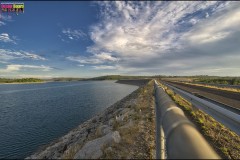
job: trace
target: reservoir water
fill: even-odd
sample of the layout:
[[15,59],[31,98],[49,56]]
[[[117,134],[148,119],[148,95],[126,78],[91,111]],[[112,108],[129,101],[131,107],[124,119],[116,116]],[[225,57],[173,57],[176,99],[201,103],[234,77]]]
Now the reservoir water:
[[69,132],[69,131],[85,121],[89,119],[132,92],[139,87],[136,86],[114,83],[116,81],[81,81],[79,82],[53,82],[38,84],[0,84],[0,158],[24,158],[28,156],[38,149],[41,146],[47,144]]

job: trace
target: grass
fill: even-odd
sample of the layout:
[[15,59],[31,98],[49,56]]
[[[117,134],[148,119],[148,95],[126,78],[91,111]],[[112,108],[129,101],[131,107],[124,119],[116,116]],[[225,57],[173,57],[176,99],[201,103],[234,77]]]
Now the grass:
[[210,144],[217,152],[222,158],[226,159],[240,159],[240,137],[229,129],[202,111],[191,105],[191,103],[186,100],[179,95],[174,93],[172,90],[161,84],[165,89],[167,94],[168,94],[179,107],[183,109],[187,117],[197,126],[199,130],[202,134],[208,141]]
[[218,84],[223,84],[234,85],[238,85],[240,84],[240,80],[238,76],[238,78],[236,77],[232,78],[234,77],[229,78],[231,77],[224,77],[220,78],[220,77],[218,78],[200,78],[193,81],[196,82],[201,82],[205,83]]
[[129,106],[127,106],[134,110],[134,113],[129,117],[127,121],[132,120],[133,124],[131,127],[126,128],[122,128],[123,124],[118,123],[114,125],[115,130],[118,130],[121,136],[121,140],[119,144],[113,144],[109,150],[109,146],[105,146],[104,151],[104,156],[101,158],[112,159],[117,159],[115,158],[126,159],[153,159],[155,155],[155,122],[154,101],[153,93],[154,91],[153,85],[153,81],[151,81],[145,86],[140,88],[138,94],[136,104]]
[[[103,155],[100,159],[122,159],[124,158],[131,159],[135,158],[140,159],[153,159],[155,155],[155,122],[154,101],[155,103],[154,96],[154,88],[153,81],[149,81],[145,86],[141,86],[131,97],[131,99],[129,99],[116,105],[115,110],[111,113],[113,117],[119,116],[119,111],[116,109],[123,108],[129,108],[128,116],[122,121],[117,121],[114,117],[113,126],[113,131],[119,131],[121,138],[120,143],[113,143],[109,145],[102,146]],[[74,143],[65,153],[62,157],[64,159],[72,159],[77,152],[79,150],[90,140],[96,139],[100,136],[96,130],[92,132],[94,133],[90,133],[87,139],[79,143]],[[132,125],[128,126],[131,120]]]
[[225,87],[215,86],[204,84],[196,84],[184,82],[185,84],[199,86],[203,87],[216,89],[226,91],[228,91],[240,93],[240,89],[236,88]]
[[71,147],[64,155],[62,159],[73,159],[78,149],[82,147],[83,145],[76,144],[78,145],[74,145],[74,147]]

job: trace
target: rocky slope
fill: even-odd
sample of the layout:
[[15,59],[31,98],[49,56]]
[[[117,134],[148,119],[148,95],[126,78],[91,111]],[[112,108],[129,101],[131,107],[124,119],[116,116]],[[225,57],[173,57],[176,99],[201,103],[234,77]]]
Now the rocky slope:
[[99,158],[105,158],[109,159],[116,158],[145,158],[143,159],[155,158],[155,126],[154,95],[153,81],[149,81],[145,86],[140,86],[137,90],[108,108],[103,112],[85,122],[64,136],[46,146],[26,159],[60,159]]

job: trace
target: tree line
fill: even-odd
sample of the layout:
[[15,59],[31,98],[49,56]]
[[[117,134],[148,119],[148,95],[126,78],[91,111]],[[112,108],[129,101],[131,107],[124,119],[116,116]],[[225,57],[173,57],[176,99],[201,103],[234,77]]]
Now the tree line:
[[0,78],[0,83],[19,83],[34,82],[43,82],[43,80],[36,78],[26,78],[16,79],[4,78]]

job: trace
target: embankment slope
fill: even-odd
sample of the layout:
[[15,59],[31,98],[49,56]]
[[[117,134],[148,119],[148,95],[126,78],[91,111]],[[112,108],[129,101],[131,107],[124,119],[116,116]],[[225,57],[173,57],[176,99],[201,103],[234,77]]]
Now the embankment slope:
[[132,93],[108,108],[103,112],[99,114],[80,125],[69,133],[41,149],[27,158],[28,159],[69,159],[76,158],[74,159],[85,158],[106,158],[110,159],[115,158],[131,158],[146,159],[155,158],[155,127],[154,94],[153,81],[151,81],[140,87]]

